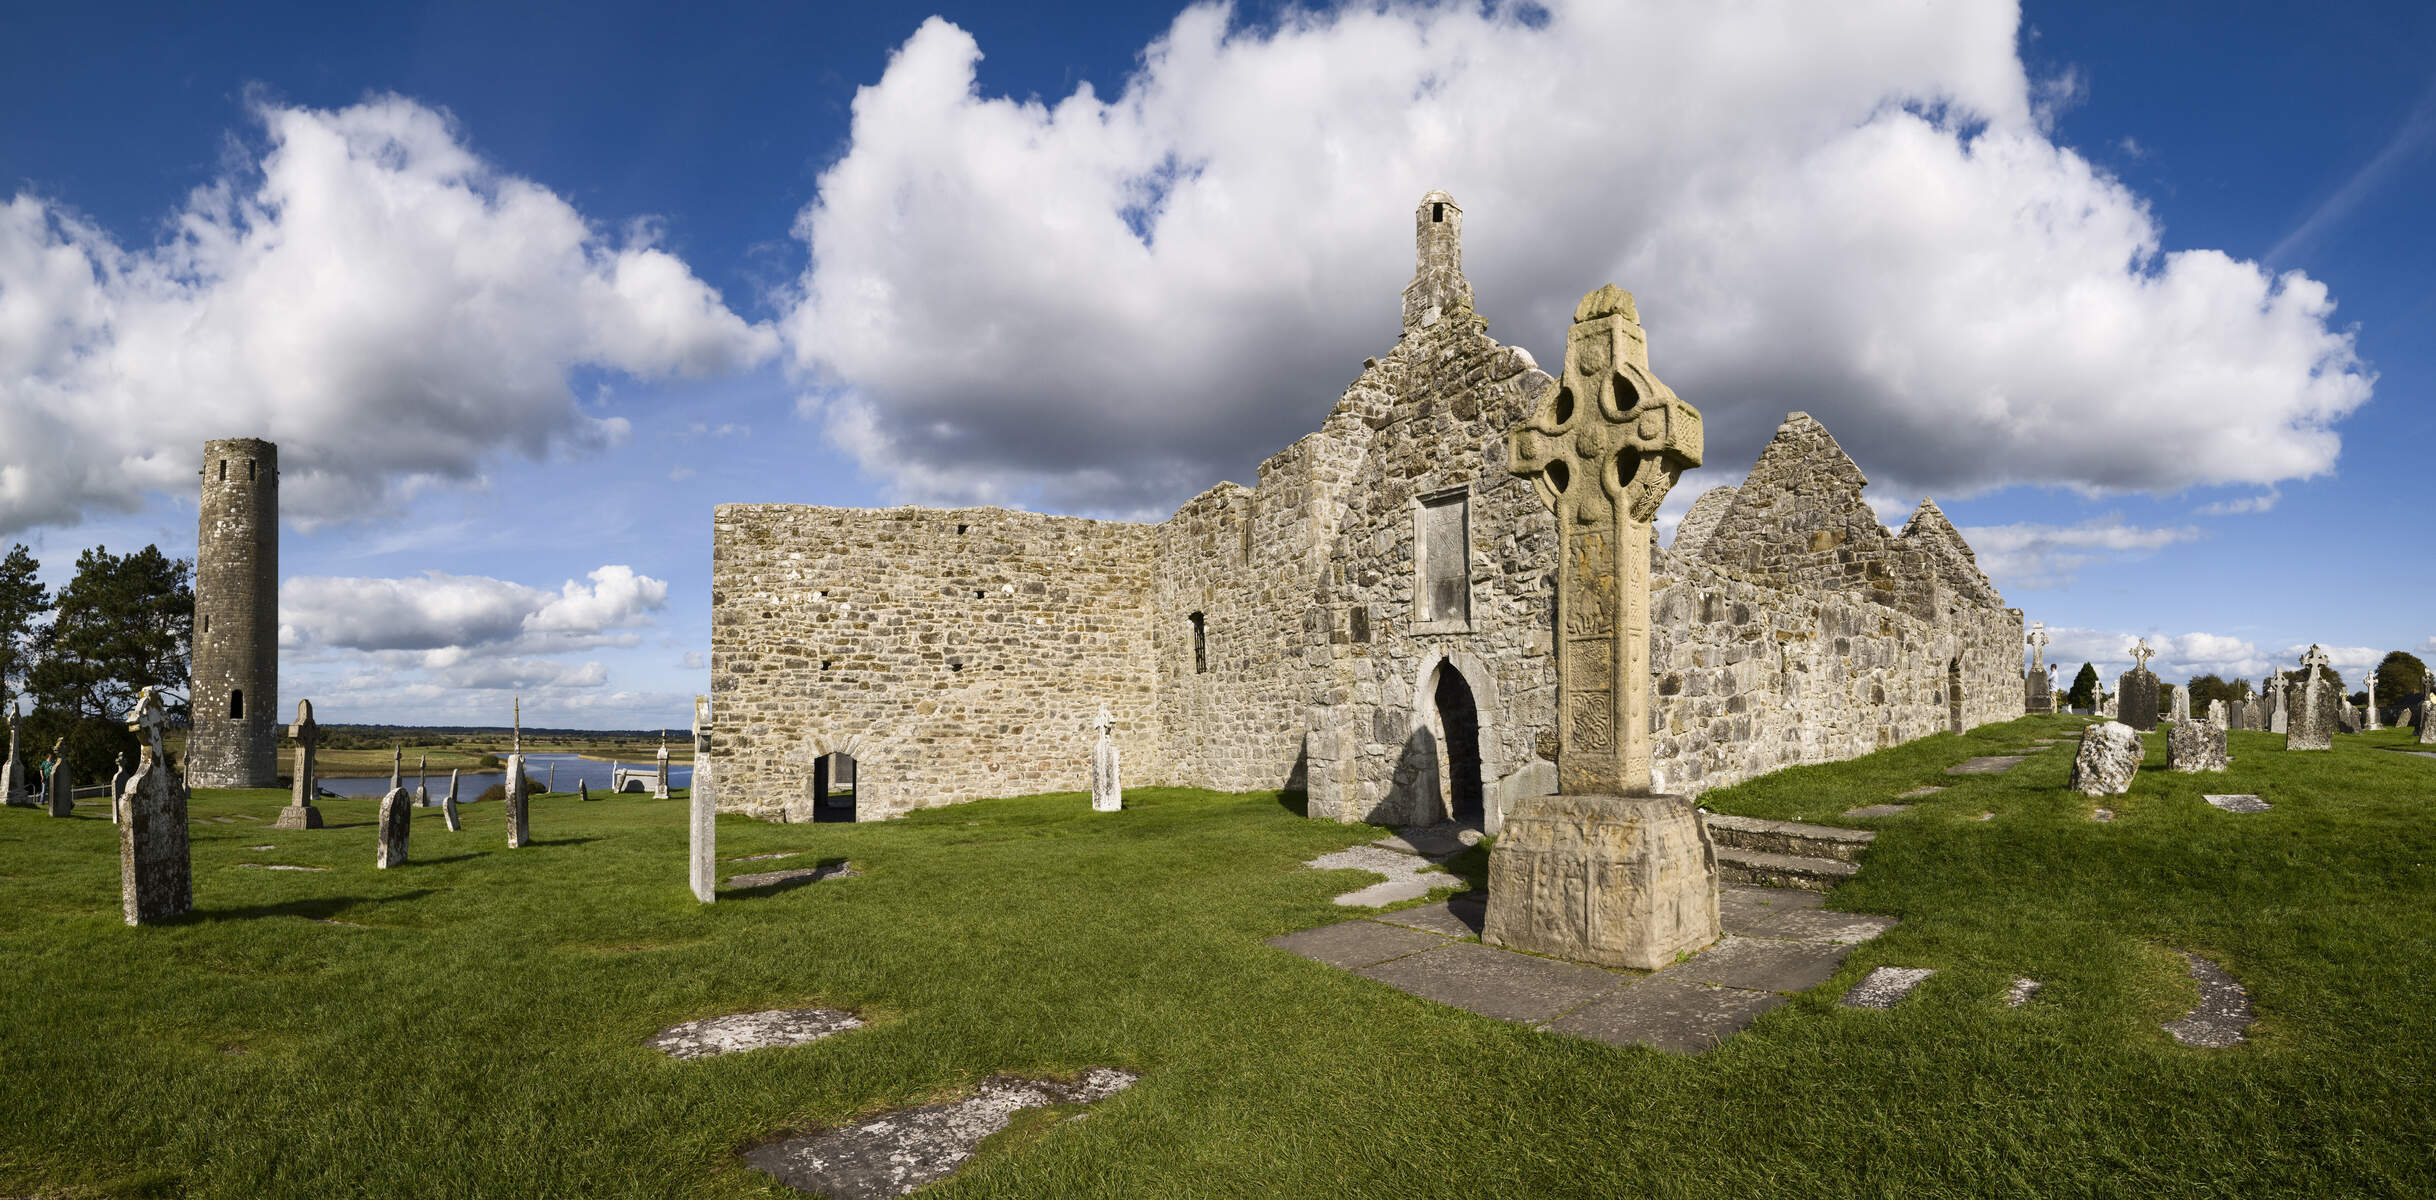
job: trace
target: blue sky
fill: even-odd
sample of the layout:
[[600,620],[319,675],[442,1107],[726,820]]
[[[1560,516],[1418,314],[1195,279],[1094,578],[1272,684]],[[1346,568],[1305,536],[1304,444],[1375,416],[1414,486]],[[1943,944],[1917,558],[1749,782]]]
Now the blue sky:
[[2425,508],[2436,382],[2436,10],[2426,6],[1885,4],[1745,10],[1633,4],[1212,10],[1143,6],[591,6],[232,6],[215,11],[19,7],[0,19],[0,533],[34,546],[56,577],[86,545],[193,550],[192,473],[203,437],[267,433],[284,446],[283,697],[312,696],[328,720],[502,722],[511,691],[547,724],[680,726],[707,678],[710,505],[725,501],[989,503],[1149,519],[1313,428],[1364,357],[1392,344],[1419,194],[1444,186],[1466,207],[1466,267],[1494,334],[1553,362],[1573,299],[1610,280],[1639,293],[1657,372],[1710,417],[1710,459],[1669,504],[1738,478],[1784,411],[1808,409],[1840,436],[1893,522],[1931,493],[1972,540],[2005,597],[2056,632],[2053,656],[2120,671],[2131,636],[2165,646],[2161,671],[2260,673],[2320,641],[2356,684],[2361,658],[2436,640]]

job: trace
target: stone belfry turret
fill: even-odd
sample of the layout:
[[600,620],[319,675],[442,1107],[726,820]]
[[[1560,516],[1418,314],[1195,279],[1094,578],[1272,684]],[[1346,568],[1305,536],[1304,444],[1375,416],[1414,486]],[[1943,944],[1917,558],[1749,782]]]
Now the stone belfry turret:
[[195,578],[195,619],[192,664],[192,731],[188,746],[187,779],[190,786],[264,788],[276,786],[277,718],[278,560],[277,448],[272,442],[239,437],[205,443]]
[[1461,211],[1447,192],[1433,190],[1425,196],[1416,211],[1417,272],[1403,293],[1403,329],[1407,332],[1435,325],[1444,314],[1472,311],[1472,291],[1462,272],[1461,243]]

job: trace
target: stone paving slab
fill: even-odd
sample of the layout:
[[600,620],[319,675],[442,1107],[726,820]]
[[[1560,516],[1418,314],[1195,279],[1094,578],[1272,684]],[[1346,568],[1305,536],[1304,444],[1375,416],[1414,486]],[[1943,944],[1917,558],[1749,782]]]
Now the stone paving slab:
[[1432,868],[1431,859],[1386,849],[1371,843],[1319,856],[1304,865],[1315,870],[1362,870],[1385,877],[1383,881],[1336,897],[1335,904],[1348,907],[1375,907],[1424,897],[1433,890],[1462,884],[1462,878]]
[[850,865],[841,863],[817,867],[782,870],[733,876],[725,880],[725,886],[734,889],[749,889],[769,887],[783,884],[816,882],[834,878],[847,878],[859,875]]
[[1616,1045],[1638,1044],[1676,1053],[1700,1053],[1746,1027],[1761,1014],[1786,1002],[1784,997],[1767,992],[1715,987],[1657,976],[1630,985],[1590,1003],[1544,1026],[1548,1030]]
[[2271,805],[2255,794],[2203,794],[2206,803],[2221,810],[2234,813],[2252,813],[2270,811]]
[[1414,995],[1497,1019],[1532,1024],[1542,1023],[1612,991],[1632,976],[1589,966],[1526,955],[1469,942],[1453,942],[1364,969],[1356,972]]
[[1375,920],[1427,931],[1458,939],[1478,937],[1485,924],[1485,898],[1474,894],[1465,894],[1436,903],[1377,915]]
[[1761,914],[1728,927],[1727,932],[1745,936],[1844,945],[1848,946],[1873,939],[1896,926],[1899,919],[1890,916],[1840,912],[1821,909],[1783,909]]
[[234,864],[240,868],[287,871],[306,871],[315,872],[327,870],[323,867],[288,864],[261,864],[249,862]]
[[1895,798],[1900,799],[1913,799],[1933,794],[1947,790],[1944,785],[1925,785],[1900,794]]
[[1006,1128],[1014,1113],[1027,1108],[1095,1103],[1131,1086],[1140,1077],[1118,1068],[1094,1067],[1070,1084],[994,1075],[967,1097],[953,1102],[891,1111],[856,1125],[822,1131],[756,1147],[744,1153],[745,1163],[790,1187],[834,1200],[874,1200],[905,1195],[954,1173],[988,1137]]
[[1824,894],[1803,889],[1728,885],[1720,888],[1720,911],[1725,933],[1742,932],[1737,923],[1760,919],[1767,914],[1792,909],[1815,909],[1824,905]]
[[666,1028],[645,1042],[675,1059],[695,1059],[748,1050],[800,1045],[863,1026],[861,1019],[841,1010],[807,1008],[739,1013],[690,1021]]
[[1850,946],[1728,936],[1715,946],[1686,961],[1662,969],[1658,974],[1683,981],[1767,991],[1799,992],[1818,985],[1832,976],[1850,951]]
[[1384,849],[1439,861],[1456,856],[1481,840],[1483,834],[1478,830],[1450,821],[1427,827],[1408,828],[1369,844]]
[[2023,761],[2025,756],[2014,756],[2000,755],[1974,757],[1945,769],[1945,773],[1952,775],[1980,775],[2004,773]]
[[1874,818],[1895,816],[1909,811],[1911,806],[1903,804],[1886,803],[1863,806],[1847,810],[1842,815],[1847,818]]
[[1363,968],[1445,944],[1450,938],[1440,934],[1363,919],[1357,919],[1268,939],[1266,944],[1332,966],[1348,969]]
[[1847,1008],[1890,1009],[1913,992],[1922,982],[1935,973],[1935,969],[1882,966],[1873,969],[1843,997],[1840,1003]]
[[2025,977],[2018,977],[2013,980],[2004,997],[2004,1003],[2009,1008],[2019,1008],[2029,1002],[2044,986],[2041,981]]

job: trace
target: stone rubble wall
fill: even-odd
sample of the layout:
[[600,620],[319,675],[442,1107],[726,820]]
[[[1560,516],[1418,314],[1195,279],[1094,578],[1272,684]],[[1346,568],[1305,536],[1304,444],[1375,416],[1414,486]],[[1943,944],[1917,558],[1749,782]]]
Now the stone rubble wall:
[[1162,731],[1149,658],[1155,527],[979,508],[862,510],[778,504],[726,504],[714,515],[712,681],[717,715],[713,754],[721,810],[808,821],[814,759],[835,751],[855,758],[858,820],[984,797],[1087,789],[1098,707],[1111,709],[1120,751],[1144,783],[1157,774]]

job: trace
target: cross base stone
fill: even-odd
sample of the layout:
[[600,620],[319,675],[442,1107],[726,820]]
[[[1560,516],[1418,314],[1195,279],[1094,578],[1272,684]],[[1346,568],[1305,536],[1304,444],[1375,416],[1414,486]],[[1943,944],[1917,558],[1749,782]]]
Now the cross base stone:
[[1655,970],[1716,941],[1720,933],[1718,887],[1713,847],[1690,798],[1678,796],[1554,795],[1526,798],[1508,813],[1491,854],[1488,909],[1481,937],[1485,944],[1610,967]]
[[272,828],[283,830],[301,830],[318,829],[324,827],[323,818],[317,807],[310,805],[292,805],[282,807]]

